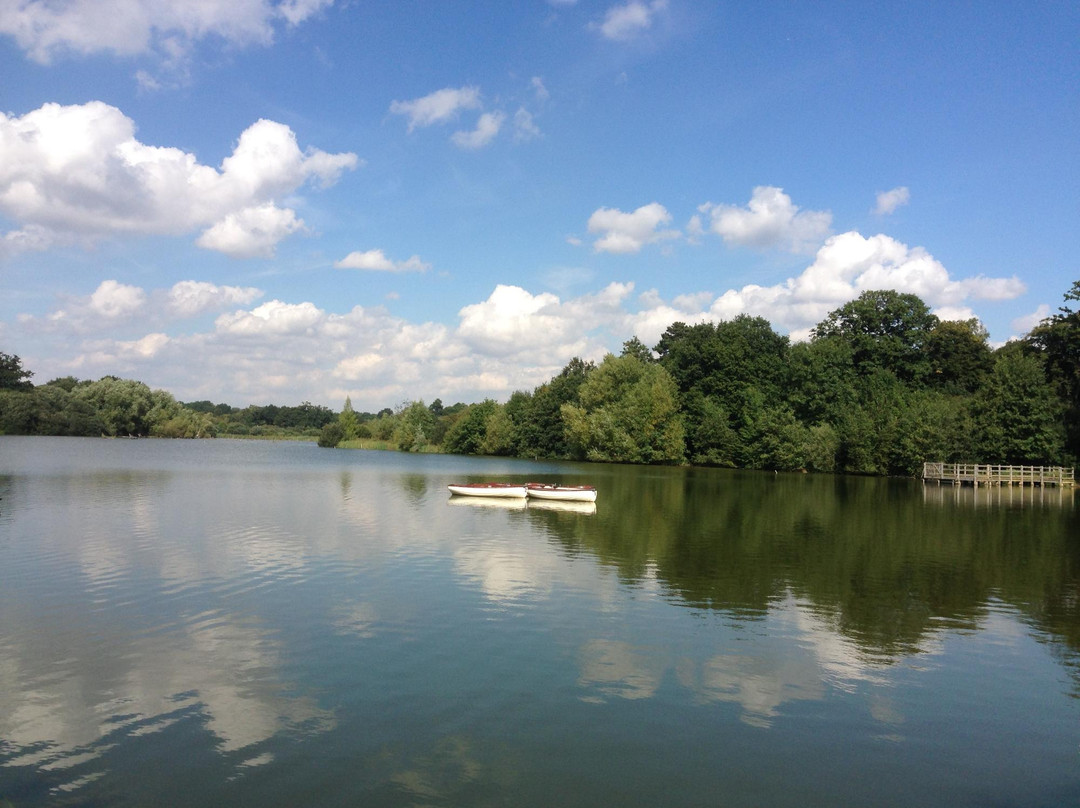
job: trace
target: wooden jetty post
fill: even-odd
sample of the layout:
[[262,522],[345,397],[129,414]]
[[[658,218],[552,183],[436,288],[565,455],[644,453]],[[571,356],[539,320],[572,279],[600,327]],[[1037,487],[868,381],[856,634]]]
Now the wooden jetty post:
[[1075,472],[1074,468],[1018,465],[967,464],[924,462],[923,480],[956,485],[970,484],[974,486],[985,485],[1075,486]]

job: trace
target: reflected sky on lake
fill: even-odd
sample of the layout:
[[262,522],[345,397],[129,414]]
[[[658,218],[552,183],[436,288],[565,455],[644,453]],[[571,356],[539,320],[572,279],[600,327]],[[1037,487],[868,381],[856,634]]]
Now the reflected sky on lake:
[[[1050,803],[1080,792],[1071,750],[1080,745],[1077,675],[1079,630],[1075,509],[1028,502],[965,504],[885,481],[758,476],[681,470],[512,463],[226,442],[98,441],[0,438],[0,794],[18,806],[49,805],[61,795],[99,803],[289,805],[305,794],[323,804],[549,804],[552,779],[579,783],[571,804],[592,804],[613,783],[624,783],[622,804],[655,804],[655,783],[677,776],[684,803],[707,793],[734,805],[789,804],[828,780],[830,805],[873,805],[874,789],[857,767],[873,766],[914,804],[963,804],[964,783],[991,783],[1006,797],[1040,792]],[[475,478],[593,481],[601,495],[588,510],[461,502],[448,496],[446,483]],[[860,750],[853,758],[798,762],[808,736],[822,749]],[[910,771],[926,771],[949,788],[927,790]],[[196,783],[184,803],[170,786],[179,779]],[[756,775],[737,788],[732,767]]]

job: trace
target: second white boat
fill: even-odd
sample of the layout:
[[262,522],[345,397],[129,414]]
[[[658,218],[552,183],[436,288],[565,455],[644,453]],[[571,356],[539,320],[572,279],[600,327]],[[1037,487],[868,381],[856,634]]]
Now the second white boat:
[[525,487],[529,498],[562,501],[587,502],[595,502],[597,494],[595,487],[591,486],[566,486],[554,484],[534,483],[527,483]]

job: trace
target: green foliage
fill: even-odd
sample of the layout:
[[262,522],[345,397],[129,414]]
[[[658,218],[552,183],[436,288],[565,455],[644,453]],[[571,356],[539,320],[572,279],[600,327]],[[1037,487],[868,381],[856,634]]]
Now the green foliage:
[[210,415],[206,413],[199,413],[189,409],[182,408],[170,416],[164,416],[155,422],[151,428],[151,436],[166,438],[186,438],[190,439],[216,437],[216,427]]
[[448,452],[456,454],[473,455],[484,454],[484,444],[486,436],[488,420],[492,417],[498,406],[494,400],[489,399],[480,403],[469,406],[456,418],[452,426],[447,431],[443,446]]
[[18,356],[0,352],[0,390],[29,390],[33,386],[29,379],[34,375],[31,371],[24,369]]
[[515,439],[518,456],[541,458],[566,458],[571,456],[573,450],[567,440],[562,413],[562,405],[569,403],[577,403],[578,391],[595,368],[594,364],[575,357],[549,382],[538,387],[526,402],[522,402],[515,415],[516,432]]
[[993,355],[988,343],[988,332],[976,318],[963,321],[940,321],[934,325],[926,341],[926,351],[930,366],[928,384],[952,393],[973,393],[980,388],[993,369]]
[[989,382],[973,400],[973,409],[976,425],[976,447],[983,462],[1015,464],[1053,464],[1061,461],[1061,450],[1064,443],[1063,406],[1045,375],[1041,358],[1025,354],[1018,350],[1003,350],[997,356]]
[[153,418],[171,418],[180,409],[171,395],[157,390],[158,395],[142,382],[118,379],[114,377],[105,377],[97,381],[77,389],[72,393],[76,398],[89,404],[99,415],[104,425],[105,433],[111,436],[149,436]]
[[856,404],[858,397],[858,380],[850,344],[839,338],[823,338],[792,346],[789,356],[789,384],[786,399],[801,420],[807,423],[827,422],[836,423]]
[[[1066,305],[1061,307],[1058,313],[1042,321],[1027,337],[1027,344],[1044,357],[1046,374],[1057,389],[1066,406],[1065,420],[1068,450],[1075,457],[1080,457],[1080,310],[1075,310]],[[1080,301],[1080,280],[1077,280],[1064,296],[1065,301]]]
[[673,463],[682,461],[685,453],[683,422],[678,416],[677,388],[669,373],[659,365],[645,362],[632,355],[619,357],[609,354],[584,382],[579,391],[579,404],[565,403],[561,409],[568,441],[576,456],[595,461],[643,463]]
[[325,448],[336,448],[345,438],[345,434],[344,429],[340,421],[333,421],[326,424],[321,430],[317,442],[317,446]]
[[879,370],[889,370],[905,383],[923,383],[930,372],[930,362],[924,349],[931,333],[939,321],[922,300],[913,294],[902,294],[892,290],[865,291],[855,300],[847,303],[832,312],[812,330],[813,339],[838,338],[850,346],[855,367],[861,374]]
[[651,350],[639,339],[635,336],[623,343],[621,356],[632,356],[643,362],[651,362],[656,360]]
[[431,442],[430,438],[434,425],[434,417],[426,405],[421,400],[406,405],[397,415],[395,427],[393,433],[393,441],[397,444],[399,451],[414,452],[424,451]]
[[728,413],[713,399],[708,398],[698,390],[693,390],[683,396],[682,413],[687,432],[686,441],[690,462],[695,464],[732,467],[736,465],[736,457],[740,444],[739,437],[733,428]]

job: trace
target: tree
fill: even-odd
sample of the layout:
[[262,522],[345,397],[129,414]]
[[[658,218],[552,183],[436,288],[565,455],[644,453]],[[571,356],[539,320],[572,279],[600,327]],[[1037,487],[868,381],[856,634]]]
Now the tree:
[[595,369],[595,364],[575,357],[550,381],[536,388],[526,406],[521,408],[516,438],[519,455],[528,457],[561,458],[570,457],[572,450],[567,440],[561,407],[565,404],[577,402],[579,389]]
[[494,400],[488,399],[480,403],[469,406],[447,431],[444,446],[445,450],[453,454],[473,455],[484,454],[484,446],[489,420],[494,414],[498,406]]
[[317,446],[325,448],[335,448],[341,443],[344,438],[344,430],[340,421],[333,421],[326,424],[321,430],[317,442]]
[[983,462],[1017,464],[1052,464],[1060,461],[1064,438],[1062,419],[1063,405],[1045,376],[1041,358],[1025,354],[1019,347],[1007,345],[998,352],[989,383],[980,391],[973,404],[976,446]]
[[855,368],[861,373],[867,373],[879,368],[889,370],[905,383],[923,383],[930,372],[930,364],[924,350],[930,334],[938,323],[938,319],[917,295],[899,293],[893,290],[865,291],[856,299],[845,304],[832,312],[812,330],[812,340],[838,338],[848,343],[852,351]]
[[939,321],[931,330],[926,341],[926,353],[931,366],[928,381],[931,386],[955,393],[973,393],[980,388],[993,369],[993,355],[988,343],[989,333],[977,318],[964,321]]
[[393,438],[400,451],[418,452],[430,444],[430,436],[433,430],[434,418],[426,405],[421,400],[406,405],[397,415]]
[[[1043,320],[1027,337],[1027,344],[1042,355],[1047,374],[1057,388],[1061,397],[1067,405],[1066,421],[1069,451],[1075,456],[1080,456],[1080,310],[1074,310],[1067,305],[1059,308],[1059,312]],[[1076,280],[1064,297],[1065,301],[1080,301],[1080,280]]]
[[151,412],[158,406],[158,415],[165,414],[162,400],[156,397],[147,385],[141,382],[108,376],[84,386],[76,388],[72,395],[92,405],[103,421],[106,433],[113,436],[145,436],[150,434],[151,422],[149,418]]
[[0,352],[0,390],[29,390],[34,386],[29,380],[33,376],[32,372],[23,368],[19,356]]
[[[353,440],[359,437],[359,420],[351,402],[351,398],[347,396],[341,413],[339,414],[337,422],[341,430],[341,435],[335,445],[343,440]],[[327,439],[337,433],[333,432],[327,433]],[[324,432],[332,421],[322,427]]]
[[789,355],[789,383],[786,398],[798,417],[806,423],[838,423],[844,413],[856,406],[858,397],[858,377],[855,369],[852,350],[847,342],[838,338],[823,338],[810,342],[799,343],[791,347]]
[[652,351],[639,339],[635,336],[623,343],[621,356],[633,356],[644,362],[650,362],[655,361]]
[[683,423],[678,414],[678,390],[669,373],[660,365],[643,361],[634,356],[616,357],[609,353],[600,365],[587,378],[579,391],[579,404],[565,403],[561,410],[569,443],[576,456],[595,461],[646,463],[681,463],[685,453]]
[[[757,416],[743,411],[749,402],[758,400],[747,393],[755,389],[769,404],[780,404],[787,374],[788,337],[776,333],[764,318],[740,315],[729,321],[691,325],[676,322],[665,331],[656,347],[662,366],[670,372],[680,390],[680,406],[687,434],[688,454],[699,462],[720,465],[739,465],[745,433],[740,426]],[[727,416],[727,425],[719,419]]]

